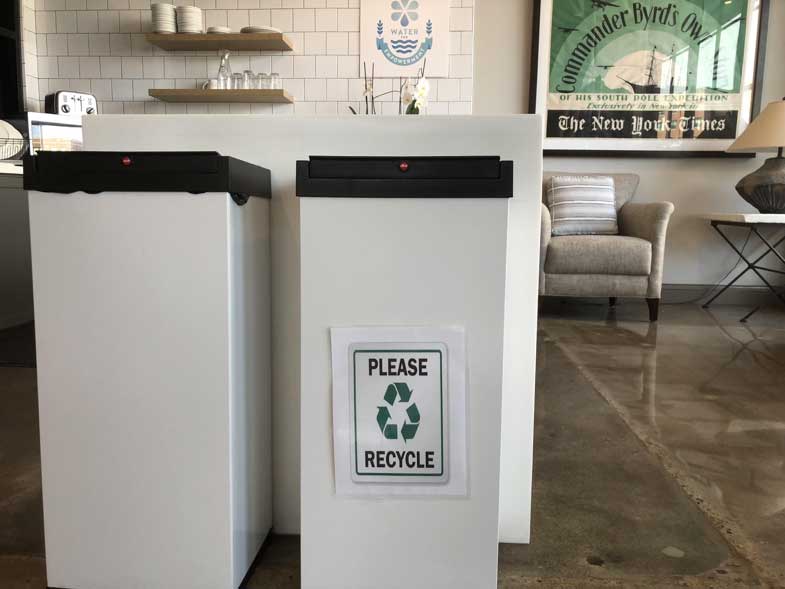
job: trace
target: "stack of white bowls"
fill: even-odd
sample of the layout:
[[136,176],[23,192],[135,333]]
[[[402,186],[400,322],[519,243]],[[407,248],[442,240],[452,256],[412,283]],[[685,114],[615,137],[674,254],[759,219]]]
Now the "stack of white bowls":
[[179,6],[176,8],[177,30],[180,33],[203,33],[204,29],[203,24],[203,17],[201,8],[190,6]]
[[152,13],[153,30],[157,33],[177,33],[176,13],[174,5],[167,3],[155,3],[151,5]]

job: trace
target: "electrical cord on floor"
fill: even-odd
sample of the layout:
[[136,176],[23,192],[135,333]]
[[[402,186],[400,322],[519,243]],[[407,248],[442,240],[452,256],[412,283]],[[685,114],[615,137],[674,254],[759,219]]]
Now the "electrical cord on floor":
[[660,304],[667,305],[692,304],[710,296],[714,291],[723,286],[722,284],[739,266],[742,261],[742,257],[750,240],[752,233],[752,228],[750,228],[741,249],[741,253],[732,267],[718,280],[710,287],[697,297],[681,301],[673,301],[663,302]]

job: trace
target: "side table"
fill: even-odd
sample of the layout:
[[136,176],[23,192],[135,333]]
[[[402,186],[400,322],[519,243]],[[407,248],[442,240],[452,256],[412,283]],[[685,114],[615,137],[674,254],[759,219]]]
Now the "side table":
[[[733,213],[729,214],[712,214],[708,216],[711,225],[747,266],[704,304],[702,308],[707,308],[730,287],[748,272],[753,271],[758,277],[781,302],[785,305],[785,296],[774,287],[762,272],[785,275],[785,270],[769,268],[760,264],[768,255],[773,254],[785,266],[785,258],[777,249],[785,240],[785,231],[774,242],[771,237],[766,237],[760,230],[765,227],[771,227],[785,230],[785,214],[760,214]],[[744,227],[749,229],[751,235],[755,235],[765,247],[765,251],[751,260],[729,239],[721,228],[728,227]],[[757,307],[741,319],[743,323],[759,309]]]

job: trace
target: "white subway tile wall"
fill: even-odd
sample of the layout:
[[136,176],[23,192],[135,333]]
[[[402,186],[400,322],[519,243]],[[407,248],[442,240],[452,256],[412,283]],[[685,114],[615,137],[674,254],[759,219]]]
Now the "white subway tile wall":
[[22,32],[21,43],[22,78],[20,81],[22,85],[24,106],[27,110],[34,111],[42,110],[43,95],[39,95],[39,68],[38,57],[39,53],[35,6],[35,0],[21,0],[19,5],[20,31]]
[[[41,110],[45,95],[62,89],[95,93],[101,113],[267,113],[348,114],[350,106],[359,112],[364,112],[363,88],[359,52],[359,0],[178,0],[173,4],[198,6],[204,10],[205,26],[222,25],[237,30],[248,25],[271,25],[282,29],[294,43],[294,52],[232,52],[231,61],[232,71],[278,72],[286,90],[294,96],[295,104],[180,104],[159,102],[147,95],[150,88],[197,88],[218,72],[219,52],[168,52],[146,43],[145,33],[152,31],[150,4],[153,0],[20,0],[22,7],[25,97],[29,110]],[[451,0],[449,78],[432,80],[428,112],[435,114],[471,114],[473,78],[473,0]],[[398,114],[397,80],[376,79],[374,94],[397,90],[378,99],[377,114]]]

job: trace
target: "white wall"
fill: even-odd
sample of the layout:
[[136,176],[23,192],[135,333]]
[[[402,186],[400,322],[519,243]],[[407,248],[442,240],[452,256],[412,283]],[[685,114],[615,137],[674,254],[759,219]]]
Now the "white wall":
[[[232,71],[278,72],[283,80],[283,85],[295,98],[295,105],[247,104],[177,104],[160,102],[147,96],[149,88],[195,88],[217,73],[219,62],[218,52],[166,52],[147,43],[144,33],[151,30],[151,0],[35,0],[39,84],[41,97],[58,90],[72,90],[94,93],[99,101],[99,112],[107,114],[176,113],[349,114],[348,105],[357,109],[363,93],[359,52],[359,0],[171,0],[176,5],[195,5],[204,9],[206,26],[217,25],[229,26],[236,31],[247,25],[271,25],[282,29],[294,43],[294,52],[235,52],[231,58]],[[450,27],[450,71],[448,79],[433,81],[429,112],[439,114],[467,114],[471,112],[473,0],[451,0]],[[398,114],[398,93],[380,98],[382,114]],[[394,79],[377,79],[373,90],[376,95],[392,90]]]
[[19,12],[21,24],[20,30],[22,37],[21,42],[22,52],[21,56],[23,76],[21,81],[23,86],[24,103],[27,110],[36,111],[41,110],[41,102],[39,101],[38,56],[35,11],[35,0],[19,0]]
[[[641,202],[668,200],[675,204],[676,210],[671,222],[666,249],[664,282],[674,284],[712,284],[724,275],[737,259],[701,216],[711,212],[754,211],[735,193],[734,186],[739,179],[762,164],[762,156],[755,160],[745,160],[714,158],[698,159],[661,159],[579,158],[545,158],[545,170],[599,172],[631,172],[641,175],[641,183],[636,199]],[[473,112],[477,114],[512,113],[527,112],[528,104],[532,14],[533,0],[481,0],[475,6],[475,86]],[[782,65],[782,57],[785,53],[785,0],[772,0],[762,104],[785,97],[785,69]]]
[[475,8],[475,49],[474,72],[475,87],[473,114],[515,114],[528,112],[527,107],[529,80],[529,62],[533,0],[479,0]]

